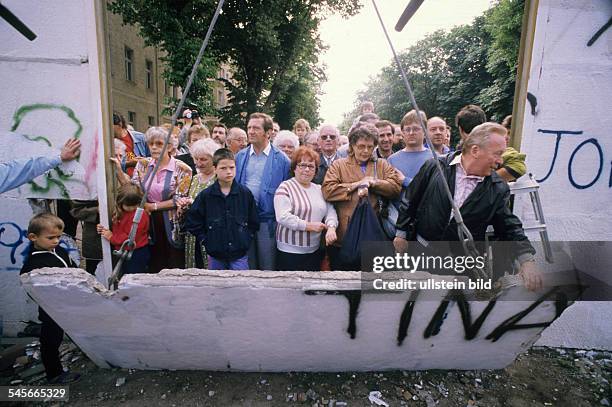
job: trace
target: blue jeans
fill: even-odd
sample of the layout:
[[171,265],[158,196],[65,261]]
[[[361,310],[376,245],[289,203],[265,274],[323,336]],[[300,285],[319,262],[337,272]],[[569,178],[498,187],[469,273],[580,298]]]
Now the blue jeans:
[[270,234],[267,222],[261,222],[259,230],[251,243],[248,253],[249,263],[249,268],[255,270],[265,270],[272,271],[276,270],[276,239],[274,233]]
[[208,258],[208,270],[248,270],[249,268],[248,259],[247,255],[235,260],[227,260],[217,259],[209,255]]

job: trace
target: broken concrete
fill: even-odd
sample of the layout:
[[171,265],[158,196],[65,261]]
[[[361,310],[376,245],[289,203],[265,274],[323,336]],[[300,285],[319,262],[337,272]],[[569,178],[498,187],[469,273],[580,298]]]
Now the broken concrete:
[[[539,337],[543,327],[509,330],[495,341],[485,338],[511,317],[528,308],[541,294],[535,294],[527,301],[503,301],[512,291],[525,289],[517,285],[505,290],[472,339],[467,339],[461,313],[455,301],[436,315],[445,292],[436,300],[417,300],[411,318],[402,317],[410,292],[390,293],[364,293],[354,315],[354,339],[346,332],[352,316],[345,292],[361,289],[360,272],[287,272],[166,270],[156,275],[130,275],[123,278],[117,291],[109,291],[81,269],[39,269],[21,277],[25,289],[64,329],[74,341],[98,366],[146,369],[195,369],[241,371],[366,371],[396,369],[500,369],[510,364]],[[545,301],[533,308],[519,323],[524,324],[548,322],[556,318],[555,302]],[[487,305],[485,301],[470,301],[471,316],[467,317],[468,331]],[[401,322],[407,333],[402,344],[397,345]]]

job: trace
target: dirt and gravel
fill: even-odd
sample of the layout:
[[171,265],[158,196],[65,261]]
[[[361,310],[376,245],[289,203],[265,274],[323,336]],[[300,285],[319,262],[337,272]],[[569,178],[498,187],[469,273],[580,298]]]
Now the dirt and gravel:
[[[131,406],[334,406],[371,406],[380,400],[390,406],[461,406],[513,407],[536,406],[609,406],[612,401],[612,392],[610,384],[612,369],[612,353],[599,351],[535,348],[517,358],[513,364],[502,370],[456,371],[429,370],[425,371],[348,372],[340,373],[249,373],[194,371],[149,371],[122,369],[100,369],[72,344],[67,342],[62,345],[62,358],[72,371],[80,373],[82,377],[80,381],[70,386],[70,401],[52,404],[52,406],[115,406],[121,404]],[[45,380],[40,371],[41,365],[35,341],[14,364],[0,373],[0,384],[45,385]],[[369,396],[379,390],[380,396],[371,403]],[[29,405],[51,405],[48,403],[29,403]]]

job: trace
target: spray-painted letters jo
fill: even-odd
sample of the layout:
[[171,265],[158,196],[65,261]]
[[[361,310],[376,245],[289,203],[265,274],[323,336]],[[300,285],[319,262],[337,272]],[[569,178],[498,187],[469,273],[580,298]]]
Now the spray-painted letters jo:
[[[598,140],[592,137],[585,140],[578,144],[571,153],[567,166],[567,176],[570,183],[575,189],[588,189],[596,183],[602,175],[604,168],[604,152]],[[574,176],[574,161],[577,153],[581,151],[588,143],[595,147],[596,155],[592,158],[594,176],[590,182],[586,183],[579,183]],[[555,145],[550,166],[548,171],[545,176],[536,180],[540,183],[546,181],[552,174],[556,163],[561,142],[562,136],[578,136],[583,134],[583,131],[557,130],[537,129],[539,133],[556,135]],[[611,167],[608,186],[612,188],[612,169]]]

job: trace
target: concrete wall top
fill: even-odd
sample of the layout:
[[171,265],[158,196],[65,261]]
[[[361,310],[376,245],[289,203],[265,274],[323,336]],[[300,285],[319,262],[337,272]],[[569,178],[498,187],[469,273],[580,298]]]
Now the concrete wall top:
[[[125,275],[117,291],[110,293],[91,276],[78,269],[41,269],[22,276],[23,286],[98,365],[145,369],[195,369],[239,371],[356,371],[399,369],[495,369],[505,367],[536,340],[543,328],[505,330],[511,317],[528,308],[542,295],[535,293],[530,301],[499,301],[493,305],[483,301],[471,301],[460,306],[455,302],[442,302],[445,292],[436,300],[411,301],[411,292],[356,295],[354,290],[360,288],[359,273],[345,272],[312,273],[300,272],[284,272],[164,271],[158,275]],[[520,323],[548,323],[556,317],[555,302],[546,300],[529,311]],[[481,328],[474,321],[484,312],[485,316]],[[504,293],[525,289],[515,286]]]

